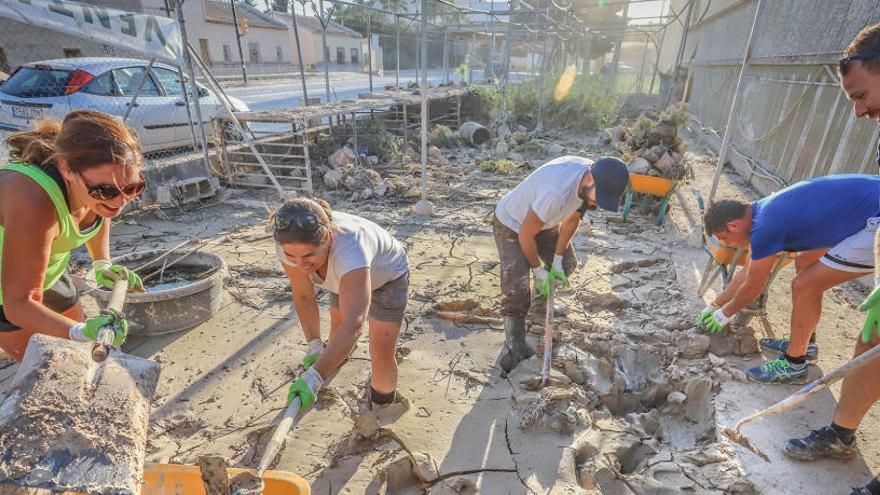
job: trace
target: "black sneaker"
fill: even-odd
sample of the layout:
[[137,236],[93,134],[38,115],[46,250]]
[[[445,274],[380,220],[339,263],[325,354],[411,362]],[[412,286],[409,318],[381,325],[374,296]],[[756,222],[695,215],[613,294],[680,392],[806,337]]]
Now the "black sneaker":
[[829,425],[818,430],[814,430],[807,436],[803,438],[790,439],[784,444],[783,451],[788,457],[799,460],[810,461],[828,457],[837,458],[850,458],[856,454],[857,447],[855,441],[848,445],[841,440],[835,430]]

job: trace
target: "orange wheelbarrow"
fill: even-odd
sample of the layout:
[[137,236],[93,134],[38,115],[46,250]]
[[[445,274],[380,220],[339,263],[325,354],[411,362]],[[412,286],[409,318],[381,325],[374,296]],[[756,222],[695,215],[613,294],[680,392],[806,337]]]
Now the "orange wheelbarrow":
[[623,215],[624,221],[628,217],[633,205],[644,206],[658,210],[656,225],[663,225],[672,195],[680,182],[674,180],[661,177],[630,173],[630,181],[626,191]]

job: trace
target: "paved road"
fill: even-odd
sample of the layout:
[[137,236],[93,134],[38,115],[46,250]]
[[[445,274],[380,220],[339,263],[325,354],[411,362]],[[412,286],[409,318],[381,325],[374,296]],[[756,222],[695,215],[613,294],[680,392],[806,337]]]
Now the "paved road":
[[[246,87],[242,86],[225,87],[228,94],[245,102],[251,110],[260,110],[300,106],[302,98],[302,88],[300,79],[291,79],[258,81]],[[356,99],[358,94],[369,91],[369,77],[362,73],[330,73],[331,100]],[[322,74],[307,74],[307,90],[310,97],[321,97],[322,102],[326,101],[324,78]],[[373,91],[381,91],[385,85],[395,85],[395,71],[386,71],[384,76],[373,75]],[[443,83],[445,78],[442,69],[428,71],[428,81],[434,85]],[[400,83],[404,86],[415,82],[415,70],[401,71]],[[460,79],[450,70],[450,80],[457,83]],[[512,81],[519,81],[523,74],[512,74]],[[475,74],[475,80],[482,80],[482,70]]]

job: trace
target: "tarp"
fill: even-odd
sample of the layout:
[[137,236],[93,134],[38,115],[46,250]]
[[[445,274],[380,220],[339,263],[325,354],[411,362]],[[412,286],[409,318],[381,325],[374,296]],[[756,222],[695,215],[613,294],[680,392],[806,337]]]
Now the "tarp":
[[121,48],[126,48],[179,65],[183,62],[182,42],[179,26],[176,20],[160,16],[131,12],[65,0],[0,0],[0,17],[6,17],[14,20]]

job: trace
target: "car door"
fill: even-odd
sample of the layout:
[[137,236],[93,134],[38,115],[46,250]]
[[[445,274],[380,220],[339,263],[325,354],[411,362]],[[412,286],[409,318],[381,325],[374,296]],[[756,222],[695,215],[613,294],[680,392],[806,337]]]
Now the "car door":
[[118,96],[117,101],[123,113],[130,106],[132,97],[138,89],[142,77],[146,78],[138,94],[137,100],[130,112],[127,122],[138,131],[145,151],[154,151],[171,148],[179,145],[175,135],[173,118],[169,118],[169,113],[174,107],[174,97],[165,95],[151,76],[147,75],[143,66],[135,66],[114,69],[112,73]]
[[[169,123],[173,125],[175,139],[181,146],[191,144],[192,140],[192,132],[190,128],[191,124],[186,109],[186,104],[184,100],[184,95],[179,72],[175,70],[162,67],[155,66],[151,68],[152,73],[164,94],[173,100],[172,108],[167,109],[167,116]],[[194,113],[192,118],[195,119]]]
[[69,100],[71,110],[78,110],[83,109],[99,111],[113,115],[122,116],[124,113],[124,108],[120,108],[118,98],[113,81],[112,75],[110,71],[106,71],[92,79],[79,91],[70,95]]

